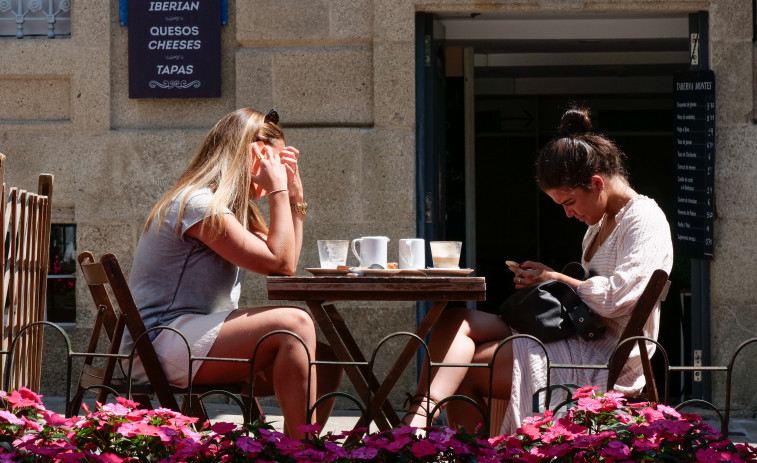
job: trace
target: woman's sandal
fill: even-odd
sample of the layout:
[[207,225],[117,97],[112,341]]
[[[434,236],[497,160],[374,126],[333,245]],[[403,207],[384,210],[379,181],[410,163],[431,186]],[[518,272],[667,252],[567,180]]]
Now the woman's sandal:
[[[408,412],[401,421],[401,425],[409,425],[405,420],[409,417],[416,415],[426,418],[427,424],[429,415],[437,405],[437,400],[423,394],[418,394],[412,395],[408,392],[403,406],[407,409],[415,404],[417,407],[416,411],[413,413]],[[432,422],[433,424],[433,417]]]

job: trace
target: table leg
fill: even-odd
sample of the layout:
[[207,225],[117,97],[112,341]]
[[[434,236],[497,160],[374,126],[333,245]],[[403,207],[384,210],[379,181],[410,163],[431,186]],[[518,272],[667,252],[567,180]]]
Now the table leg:
[[[366,413],[366,417],[361,417],[356,426],[356,427],[365,426],[365,421],[370,422],[378,411],[379,406],[385,402],[390,392],[413,357],[420,345],[419,341],[413,338],[409,340],[405,347],[395,362],[376,393],[375,394]],[[431,329],[437,321],[447,303],[448,302],[435,302],[414,333],[422,339],[425,339]],[[399,419],[391,422],[394,427],[399,423]]]
[[[352,336],[333,305],[324,305],[316,301],[306,301],[312,314],[328,341],[339,361],[347,363],[358,362],[365,362],[364,358]],[[371,385],[377,388],[377,382],[370,371],[367,375],[365,368],[347,364],[344,368],[347,375],[362,399],[367,403],[367,398],[371,396]],[[385,415],[374,411],[372,416],[376,415],[375,420],[380,429],[387,429],[391,426]],[[399,420],[393,410],[389,407],[395,419]]]
[[[352,355],[353,359],[358,362],[367,362],[350,331],[347,327],[341,315],[333,304],[325,304],[323,306],[343,342]],[[389,429],[389,423],[399,423],[399,418],[390,403],[384,402],[381,408],[384,415],[379,418],[383,425],[382,429]],[[370,392],[375,395],[379,387],[379,383],[371,369],[366,368],[361,370],[363,377],[368,384]],[[365,403],[369,402],[365,399]]]

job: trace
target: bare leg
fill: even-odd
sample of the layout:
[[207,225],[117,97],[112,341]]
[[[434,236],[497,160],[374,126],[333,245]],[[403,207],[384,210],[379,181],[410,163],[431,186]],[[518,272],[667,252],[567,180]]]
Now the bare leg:
[[[315,368],[318,372],[316,387],[316,395],[319,398],[328,393],[336,391],[339,387],[341,381],[343,370],[339,365],[319,365]],[[316,410],[316,420],[321,426],[325,425],[330,415],[335,403],[335,397],[333,397],[319,404]],[[337,358],[330,346],[318,341],[316,349],[316,359],[320,361],[335,361]]]
[[[512,350],[507,343],[498,353],[495,360],[492,381],[492,397],[499,399],[509,399],[512,383]],[[455,394],[463,395],[476,401],[481,410],[487,411],[488,407],[486,400],[489,396],[489,370],[484,368],[469,368],[467,374]],[[471,404],[463,401],[451,401],[447,407],[447,416],[451,428],[463,427],[467,432],[474,432],[482,421],[481,411]],[[472,363],[487,363],[491,360],[500,341],[492,341],[477,346]],[[492,427],[498,423],[490,423]]]
[[[305,434],[297,430],[297,425],[306,423],[307,406],[315,401],[317,379],[316,372],[312,370],[310,393],[308,398],[308,376],[309,368],[308,357],[302,343],[292,335],[279,334],[268,338],[259,345],[253,371],[263,371],[270,368],[275,393],[281,407],[287,427],[292,437],[303,438]],[[308,313],[298,307],[265,307],[237,310],[229,315],[223,325],[208,355],[212,357],[250,358],[259,340],[268,333],[277,330],[288,330],[300,335],[312,356],[316,351],[316,337],[314,325]],[[193,379],[198,384],[207,384],[249,381],[249,368],[247,364],[223,362],[204,362]]]
[[[429,350],[432,361],[448,363],[473,363],[479,344],[497,342],[510,334],[509,328],[498,316],[488,313],[459,308],[445,310],[433,332],[429,344]],[[431,370],[430,398],[437,401],[443,399],[456,393],[467,376],[469,367],[440,367]],[[425,402],[415,401],[409,408],[403,422],[413,426],[421,427],[426,425]],[[416,393],[418,395],[425,395],[429,376],[424,362]],[[485,382],[476,386],[478,390],[488,389],[488,376]],[[507,351],[500,354],[512,358],[511,348],[507,345],[503,349]],[[490,361],[492,352],[487,359],[477,360],[485,363]],[[472,378],[478,382],[478,377]]]

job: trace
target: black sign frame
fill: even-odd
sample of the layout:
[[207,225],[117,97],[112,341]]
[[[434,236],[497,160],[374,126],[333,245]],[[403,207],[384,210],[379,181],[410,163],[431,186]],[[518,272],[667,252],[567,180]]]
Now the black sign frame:
[[675,190],[674,239],[678,254],[693,258],[711,259],[713,255],[714,218],[715,136],[715,76],[712,70],[699,70],[676,73],[674,77],[674,123],[673,145],[675,173]]
[[130,0],[128,5],[129,29],[129,99],[178,98],[219,98],[221,93],[221,3],[217,0],[161,1]]

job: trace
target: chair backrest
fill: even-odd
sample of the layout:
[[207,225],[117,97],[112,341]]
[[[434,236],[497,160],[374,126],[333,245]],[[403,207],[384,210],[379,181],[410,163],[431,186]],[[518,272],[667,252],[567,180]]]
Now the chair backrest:
[[[49,246],[51,222],[51,204],[54,176],[49,174],[40,174],[37,194],[14,188],[6,188],[4,178],[6,157],[0,153],[0,179],[3,183],[0,204],[0,217],[2,221],[2,231],[0,235],[0,265],[4,271],[0,283],[0,305],[6,309],[0,328],[0,350],[6,352],[10,349],[15,338],[27,325],[44,320],[49,259]],[[0,384],[7,388],[16,389],[24,386],[39,393],[41,377],[43,326],[38,325],[25,331],[14,347],[14,351],[8,358],[12,363],[0,362]]]
[[[104,330],[110,345],[108,354],[113,355],[118,354],[125,324],[123,317],[118,317],[106,288],[107,280],[102,265],[94,260],[94,256],[90,252],[86,251],[79,254],[78,261],[93,300],[97,309],[95,321],[86,353],[91,354],[96,354],[102,330]],[[94,365],[95,355],[84,356],[84,361],[77,386],[74,393],[74,399],[69,408],[70,415],[78,412],[82,401],[82,390],[92,386],[111,386],[114,372],[117,361],[115,357],[106,357],[103,368]],[[100,387],[97,399],[100,403],[105,403],[109,390]]]
[[[161,406],[175,410],[180,409],[149,337],[145,335],[146,329],[139,311],[133,298],[126,279],[115,255],[111,254],[106,254],[102,256],[99,262],[95,261],[90,253],[82,253],[79,257],[80,266],[85,279],[96,302],[100,301],[106,307],[110,302],[110,298],[106,303],[107,293],[107,286],[109,286],[118,306],[119,312],[117,322],[126,326],[131,336],[136,342],[136,352],[140,359],[153,391]],[[120,346],[120,338],[118,343],[112,342],[116,350]],[[114,330],[118,330],[118,323]]]
[[[643,329],[653,310],[658,301],[664,301],[670,284],[667,273],[659,269],[654,271],[635,307],[629,320],[618,342],[619,344],[630,338],[643,335]],[[646,382],[647,398],[653,402],[659,402],[658,393],[652,372],[651,363],[647,351],[645,341],[639,339],[637,343],[627,342],[619,347],[609,366],[607,389],[612,389],[617,381],[635,345],[639,347],[642,366]]]

